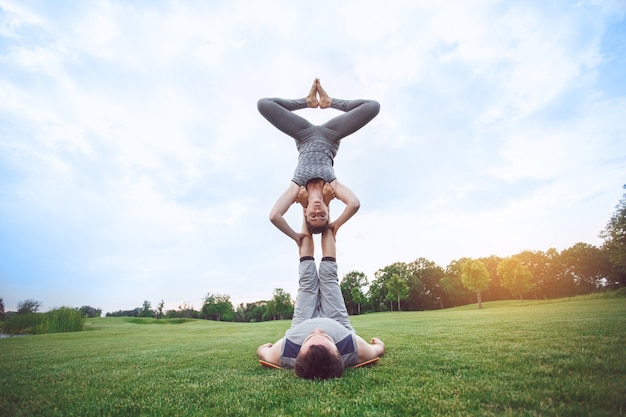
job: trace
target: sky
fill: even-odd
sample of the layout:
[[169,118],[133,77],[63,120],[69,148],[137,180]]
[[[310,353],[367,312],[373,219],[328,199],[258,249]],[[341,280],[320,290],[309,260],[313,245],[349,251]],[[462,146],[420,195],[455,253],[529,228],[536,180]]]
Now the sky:
[[[62,1],[0,0],[0,297],[9,311],[28,298],[42,302],[41,311],[63,306],[92,306],[106,313],[164,301],[166,310],[187,304],[199,310],[207,293],[229,295],[234,305],[270,299],[276,287],[297,295],[298,246],[267,220],[274,201],[288,187],[298,159],[294,141],[269,124],[255,108],[260,97],[304,98],[316,76],[332,98],[373,98],[381,103],[381,113],[365,127],[343,140],[334,164],[337,177],[358,195],[362,208],[337,234],[339,277],[353,270],[364,272],[371,282],[385,265],[425,258],[444,268],[461,257],[511,256],[524,250],[564,250],[579,242],[601,246],[599,234],[614,213],[626,183],[626,4],[623,0],[589,1],[336,1],[296,2],[287,0],[247,1]],[[339,114],[334,109],[307,109],[297,112],[317,125]],[[295,205],[285,216],[294,228],[300,225],[301,211]],[[331,203],[331,216],[343,210],[340,202]]]

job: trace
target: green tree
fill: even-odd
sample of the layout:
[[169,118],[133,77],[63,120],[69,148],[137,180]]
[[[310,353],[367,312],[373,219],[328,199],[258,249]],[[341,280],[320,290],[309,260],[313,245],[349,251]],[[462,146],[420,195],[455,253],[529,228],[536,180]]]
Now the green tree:
[[445,270],[444,275],[440,281],[440,284],[443,291],[446,305],[451,306],[456,306],[471,303],[473,295],[471,292],[464,287],[460,277],[461,275],[461,267],[463,260],[454,260],[449,263]]
[[[613,275],[612,279],[616,286],[626,286],[626,193],[624,193],[616,208],[615,214],[613,214],[605,228],[601,231],[600,236],[604,241],[602,247],[611,263],[613,267]],[[626,190],[626,184],[622,187]]]
[[551,279],[549,271],[550,261],[548,254],[542,251],[533,251],[525,250],[514,256],[520,263],[528,268],[532,275],[534,284],[533,289],[535,299],[546,297],[548,285]]
[[401,300],[405,300],[408,296],[409,291],[409,287],[405,280],[398,274],[393,274],[389,280],[388,285],[389,291],[387,294],[387,300],[391,302],[397,301],[397,305],[398,311],[401,311],[400,302]]
[[275,319],[280,319],[280,320],[293,317],[294,307],[293,302],[290,294],[285,292],[282,288],[276,288],[273,293],[273,297],[267,304],[266,311],[267,315]]
[[481,294],[483,300],[487,300],[491,301],[507,299],[509,296],[508,292],[503,285],[500,278],[497,274],[497,267],[503,258],[493,255],[490,256],[478,258],[478,260],[484,264],[490,277],[489,285]]
[[184,304],[178,306],[177,317],[180,318],[199,318],[200,316],[200,312],[196,311],[191,303],[187,301],[187,302],[182,303]]
[[356,307],[356,314],[361,314],[361,304],[366,301],[366,297],[362,289],[369,283],[365,273],[357,271],[352,271],[345,274],[340,284],[340,287],[348,310],[354,315],[353,307]]
[[208,293],[203,301],[203,305],[201,310],[203,315],[206,319],[210,319],[218,321],[224,320],[226,321],[230,321],[234,320],[234,308],[230,300],[230,296],[226,295]]
[[266,316],[267,318],[267,306],[268,302],[263,300],[250,303],[240,303],[235,312],[235,320],[241,322],[259,322],[263,321]]
[[535,285],[532,274],[529,268],[513,257],[501,260],[497,267],[497,275],[501,278],[503,287],[507,289],[515,298],[519,297],[523,303],[523,295],[534,289]]
[[460,277],[464,287],[471,291],[475,292],[477,296],[478,308],[482,310],[482,303],[481,292],[488,288],[490,280],[489,272],[487,270],[484,264],[480,261],[467,258],[461,262],[461,273]]
[[24,314],[37,313],[40,308],[42,304],[42,302],[30,299],[29,300],[25,300],[18,302],[18,305],[17,314]]
[[594,292],[603,287],[607,278],[611,273],[611,264],[606,253],[594,246],[586,243],[579,242],[561,253],[562,262],[565,268],[564,274],[574,283],[576,294],[585,294]]
[[143,305],[141,310],[139,314],[139,317],[151,317],[153,316],[153,312],[151,308],[151,303],[147,300],[143,302]]
[[83,306],[78,309],[82,315],[87,317],[90,318],[96,317],[100,317],[102,313],[102,309],[96,308],[89,306]]
[[443,302],[444,292],[441,286],[441,280],[444,275],[444,270],[434,262],[423,258],[419,258],[407,265],[409,292],[406,304],[409,310],[430,310],[438,308],[443,308]]
[[406,263],[402,262],[397,262],[380,269],[375,272],[375,279],[370,286],[370,300],[377,310],[382,308],[386,302],[390,302],[389,309],[393,311],[393,301],[397,301],[399,303],[397,290],[402,288],[391,288],[391,282],[393,275],[397,275],[399,280],[403,281],[407,288],[406,290],[407,294],[401,300],[405,299],[408,294],[408,278],[410,274]]
[[6,316],[5,307],[4,303],[3,298],[0,298],[0,320],[5,320]]
[[161,319],[164,313],[164,300],[161,300],[157,306],[157,312],[156,310],[157,318],[157,319]]
[[376,278],[371,283],[368,289],[366,299],[367,297],[368,302],[372,307],[374,311],[386,311],[387,307],[386,302],[387,288],[386,284],[382,279]]

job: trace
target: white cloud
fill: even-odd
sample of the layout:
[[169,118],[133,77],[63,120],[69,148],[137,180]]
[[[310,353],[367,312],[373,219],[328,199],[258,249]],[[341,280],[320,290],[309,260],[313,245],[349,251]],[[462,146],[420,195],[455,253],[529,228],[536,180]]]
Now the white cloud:
[[[364,270],[368,275],[392,262],[426,257],[442,264],[462,256],[506,255],[516,250],[558,247],[594,239],[620,196],[626,164],[622,145],[624,97],[606,98],[595,83],[599,66],[611,52],[600,50],[606,25],[624,17],[624,4],[545,5],[541,3],[503,4],[496,2],[362,2],[301,4],[287,1],[209,3],[195,2],[142,5],[111,1],[67,4],[53,8],[1,1],[0,37],[0,128],[0,219],[0,249],[5,248],[0,273],[11,281],[8,307],[53,276],[68,283],[95,280],[86,293],[58,296],[70,304],[84,304],[82,296],[108,311],[135,307],[147,298],[156,303],[162,298],[173,308],[187,300],[197,305],[206,292],[229,293],[235,302],[267,298],[279,286],[295,295],[296,247],[266,220],[271,204],[289,182],[298,157],[292,140],[270,126],[256,111],[256,100],[263,96],[303,97],[316,75],[336,98],[370,97],[381,101],[382,113],[369,125],[344,142],[337,158],[336,173],[362,198],[363,208],[340,232],[338,244],[341,271]],[[302,111],[313,122],[325,121],[333,111]],[[32,267],[21,261],[17,251],[31,253],[42,261]],[[35,246],[23,235],[34,235],[47,245]],[[299,215],[293,209],[288,220],[297,225]],[[27,268],[30,282],[18,285]]]

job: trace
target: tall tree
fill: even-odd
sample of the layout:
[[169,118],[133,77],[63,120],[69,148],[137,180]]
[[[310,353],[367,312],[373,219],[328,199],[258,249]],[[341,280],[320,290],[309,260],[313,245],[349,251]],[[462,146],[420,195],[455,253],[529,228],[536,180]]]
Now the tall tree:
[[482,294],[482,299],[486,301],[504,300],[509,296],[508,292],[503,286],[500,278],[497,274],[497,265],[501,262],[502,258],[492,255],[493,256],[478,258],[485,266],[490,276],[490,281],[488,286]]
[[386,303],[387,301],[386,296],[388,291],[386,283],[383,279],[379,278],[375,278],[370,284],[367,293],[367,299],[369,304],[373,307],[374,311],[385,311],[387,308]]
[[230,300],[230,296],[226,295],[208,293],[206,297],[203,300],[202,313],[205,318],[219,321],[223,320],[228,321],[234,320],[234,308]]
[[387,294],[387,300],[391,302],[397,301],[397,307],[398,311],[401,311],[400,301],[406,299],[408,295],[409,291],[409,287],[405,280],[398,274],[393,274],[389,280],[388,285],[389,291]]
[[267,304],[266,311],[267,315],[272,317],[274,319],[281,319],[290,318],[293,316],[294,308],[293,302],[290,294],[285,292],[282,288],[276,288],[274,291],[273,297]]
[[547,254],[541,251],[533,251],[525,250],[514,256],[520,263],[528,268],[532,275],[534,284],[533,291],[535,299],[546,297],[547,286],[550,281],[549,271],[548,271],[550,262]]
[[351,314],[355,314],[354,310],[356,307],[356,314],[361,314],[361,305],[365,300],[365,295],[362,289],[368,284],[368,280],[366,274],[358,271],[351,271],[344,275],[340,284],[340,287],[348,310]]
[[595,246],[588,244],[579,242],[561,253],[562,262],[565,269],[564,274],[574,283],[576,294],[585,294],[594,292],[604,286],[606,280],[611,273],[611,266],[607,254]]
[[467,258],[461,263],[461,273],[460,277],[463,284],[467,289],[476,293],[478,305],[478,309],[482,309],[482,303],[481,292],[488,288],[490,280],[489,272],[487,270],[484,264],[480,261]]
[[191,303],[187,301],[187,302],[182,303],[184,304],[178,306],[177,315],[177,317],[182,318],[199,318],[200,313],[196,311]]
[[139,315],[141,317],[151,317],[153,316],[153,312],[151,308],[151,303],[148,301],[144,301],[143,304],[141,311]]
[[82,306],[79,310],[83,316],[85,316],[91,318],[96,317],[100,317],[102,313],[102,309],[96,308],[89,306]]
[[157,308],[157,319],[161,319],[163,315],[164,311],[164,300],[162,300],[158,303]]
[[[397,301],[399,306],[400,301],[397,297],[398,295],[397,290],[400,288],[391,289],[391,281],[393,276],[397,275],[399,280],[405,283],[407,294],[408,296],[408,280],[410,275],[407,264],[403,262],[397,262],[380,269],[375,272],[375,279],[370,287],[372,292],[371,296],[376,296],[378,299],[369,298],[376,307],[376,303],[384,304],[387,301]],[[390,302],[390,310],[393,310],[393,304]],[[401,299],[405,299],[406,295],[401,298]],[[399,282],[394,284],[398,286]],[[377,308],[381,308],[380,304]]]
[[565,271],[566,269],[563,263],[561,253],[554,248],[549,248],[545,253],[545,273],[543,281],[542,296],[546,298],[558,298],[567,296],[571,296],[575,294],[575,289],[572,281],[566,276]]
[[464,259],[459,260],[454,260],[449,263],[445,270],[444,275],[440,282],[442,288],[444,292],[445,304],[448,306],[456,306],[470,303],[473,298],[473,294],[464,287],[460,277],[462,272],[461,269],[462,263]]
[[514,257],[510,257],[502,260],[497,267],[497,275],[501,278],[503,287],[507,289],[515,298],[519,297],[522,302],[523,300],[523,295],[527,293],[533,289],[535,285],[533,281],[533,277],[530,269]]
[[29,300],[25,300],[18,302],[17,310],[17,314],[25,314],[34,313],[38,312],[38,311],[42,304],[42,302],[30,299]]
[[0,298],[0,320],[4,320],[6,317],[5,307],[4,303],[3,298]]
[[444,270],[434,262],[423,258],[419,258],[407,265],[408,275],[409,295],[406,303],[408,306],[409,310],[430,310],[438,308],[443,308],[443,290],[441,286],[441,280],[444,275]]
[[[613,267],[613,280],[616,286],[626,286],[626,193],[624,193],[616,208],[615,212],[612,216],[604,230],[599,235],[604,241],[602,248],[606,253]],[[626,184],[622,187],[626,190]]]

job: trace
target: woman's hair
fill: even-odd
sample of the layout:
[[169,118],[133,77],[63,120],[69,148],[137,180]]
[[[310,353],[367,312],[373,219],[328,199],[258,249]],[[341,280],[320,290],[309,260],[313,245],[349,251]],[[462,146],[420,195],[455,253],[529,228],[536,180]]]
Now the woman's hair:
[[299,353],[296,359],[294,367],[295,372],[298,377],[308,379],[324,379],[337,378],[341,377],[344,371],[344,364],[339,353],[330,351],[326,346],[318,345],[311,345],[305,354]]
[[320,226],[314,226],[309,223],[308,219],[304,218],[308,229],[311,234],[319,234],[324,232],[328,229],[329,223],[329,219],[324,225]]

